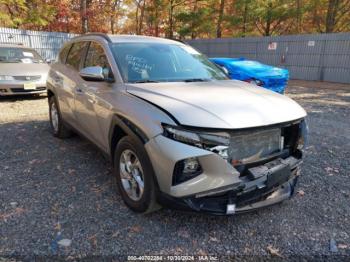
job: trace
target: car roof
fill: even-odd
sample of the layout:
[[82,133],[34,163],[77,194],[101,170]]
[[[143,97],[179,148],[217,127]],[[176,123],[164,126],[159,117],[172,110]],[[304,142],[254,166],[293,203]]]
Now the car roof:
[[149,36],[133,35],[114,35],[110,34],[94,33],[88,33],[74,38],[71,40],[89,40],[99,38],[99,39],[103,38],[104,39],[108,42],[115,43],[125,43],[140,42],[155,43],[174,44],[183,45],[183,43],[177,40],[174,40],[156,37]]

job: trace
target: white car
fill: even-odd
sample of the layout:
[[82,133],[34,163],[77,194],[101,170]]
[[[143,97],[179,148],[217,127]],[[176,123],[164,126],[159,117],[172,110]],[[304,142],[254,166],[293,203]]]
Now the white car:
[[20,95],[29,94],[35,94],[46,93],[46,83],[49,66],[43,59],[34,49],[14,44],[0,44],[0,96]]

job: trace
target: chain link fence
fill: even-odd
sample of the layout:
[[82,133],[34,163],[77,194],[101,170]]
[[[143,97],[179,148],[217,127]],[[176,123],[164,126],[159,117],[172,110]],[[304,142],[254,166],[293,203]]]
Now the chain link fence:
[[26,30],[22,30],[7,28],[0,28],[0,43],[10,43],[21,44],[25,46],[33,48],[45,59],[55,59],[63,43],[76,36],[76,34],[72,34],[52,32],[47,32]]

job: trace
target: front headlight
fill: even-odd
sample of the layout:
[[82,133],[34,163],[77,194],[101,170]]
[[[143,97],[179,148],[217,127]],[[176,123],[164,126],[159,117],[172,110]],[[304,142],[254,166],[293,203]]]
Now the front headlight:
[[307,146],[308,138],[308,126],[306,121],[304,118],[304,120],[300,122],[299,127],[299,137],[297,143],[297,149],[302,150]]
[[5,75],[0,75],[0,81],[10,81],[14,80],[13,76]]
[[197,131],[187,130],[180,127],[173,126],[167,125],[163,125],[164,131],[164,136],[177,141],[211,151],[218,154],[225,159],[229,158],[228,157],[228,149],[230,142],[230,138],[229,134],[223,133],[206,133]]

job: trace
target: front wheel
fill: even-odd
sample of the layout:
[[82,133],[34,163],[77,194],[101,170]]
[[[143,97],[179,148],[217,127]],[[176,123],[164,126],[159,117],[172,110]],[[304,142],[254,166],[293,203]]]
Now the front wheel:
[[155,185],[153,168],[142,143],[128,136],[122,138],[116,147],[114,161],[114,170],[116,177],[119,191],[126,205],[133,211],[141,213],[148,213],[156,210],[160,208],[156,201]]
[[49,108],[50,124],[52,132],[55,137],[62,138],[66,138],[71,136],[72,134],[71,130],[65,126],[63,122],[62,123],[62,118],[59,111],[57,104],[57,102],[54,96],[53,96],[49,98]]

